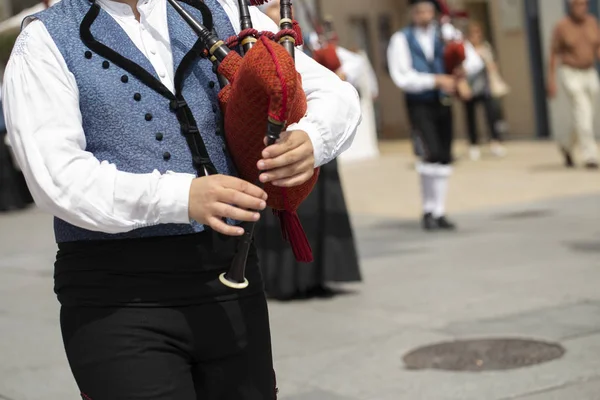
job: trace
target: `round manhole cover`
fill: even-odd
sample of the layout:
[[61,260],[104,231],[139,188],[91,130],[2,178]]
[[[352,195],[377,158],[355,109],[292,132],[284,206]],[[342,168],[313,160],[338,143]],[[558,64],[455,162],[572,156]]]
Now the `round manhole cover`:
[[482,371],[514,369],[548,362],[564,356],[565,350],[561,345],[530,340],[514,339],[486,339],[484,340],[469,340],[441,343],[417,349],[404,356],[404,361],[408,369],[420,370],[425,369],[433,369],[453,371]]

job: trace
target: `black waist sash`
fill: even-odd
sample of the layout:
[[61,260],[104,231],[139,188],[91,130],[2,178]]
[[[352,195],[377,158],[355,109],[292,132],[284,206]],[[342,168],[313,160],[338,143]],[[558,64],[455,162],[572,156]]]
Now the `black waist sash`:
[[248,276],[252,286],[242,291],[233,291],[219,283],[219,275],[228,270],[236,250],[236,239],[224,236],[211,231],[190,235],[117,240],[60,243],[55,266],[55,291],[62,306],[134,306],[141,307],[184,306],[233,299],[263,291],[255,248],[251,251],[248,264]]

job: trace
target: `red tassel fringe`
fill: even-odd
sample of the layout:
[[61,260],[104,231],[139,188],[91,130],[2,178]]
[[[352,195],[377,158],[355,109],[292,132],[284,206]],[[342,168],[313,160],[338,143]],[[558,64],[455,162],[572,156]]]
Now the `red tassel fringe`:
[[274,210],[274,213],[279,219],[282,232],[283,238],[290,243],[297,262],[309,263],[314,260],[311,247],[297,213],[296,212],[282,211]]
[[302,30],[300,25],[297,20],[296,22],[294,19],[293,24],[293,29],[296,33],[296,44],[297,46],[301,46],[304,45],[304,39]]

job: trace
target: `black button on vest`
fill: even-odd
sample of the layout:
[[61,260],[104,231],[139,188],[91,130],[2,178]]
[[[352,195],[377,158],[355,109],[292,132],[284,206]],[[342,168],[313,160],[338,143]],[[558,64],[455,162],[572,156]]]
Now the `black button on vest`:
[[104,61],[102,65],[102,66],[104,69],[108,69],[110,67],[110,63],[108,61]]
[[91,51],[87,51],[85,52],[85,56],[87,59],[91,59],[93,54],[92,53]]
[[213,104],[212,109],[213,113],[217,113],[218,109],[216,105]]
[[123,75],[121,78],[121,80],[123,83],[127,83],[129,80],[128,76],[127,75]]
[[165,152],[163,155],[163,159],[166,161],[170,160],[171,156],[172,155],[168,152]]
[[215,85],[216,85],[214,81],[210,81],[209,84],[208,84],[211,89],[215,87]]
[[147,121],[151,121],[153,118],[152,114],[148,113],[145,116],[145,120]]
[[157,133],[156,134],[156,140],[158,141],[162,141],[164,136],[163,133],[159,133],[161,132]]
[[135,101],[140,101],[142,97],[140,93],[135,93],[133,98],[134,98]]

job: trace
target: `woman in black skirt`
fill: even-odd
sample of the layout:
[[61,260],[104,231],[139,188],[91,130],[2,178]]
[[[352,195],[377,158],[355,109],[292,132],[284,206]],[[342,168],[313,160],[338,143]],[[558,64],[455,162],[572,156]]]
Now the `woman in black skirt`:
[[312,248],[314,256],[314,262],[307,264],[297,262],[289,245],[282,238],[278,218],[268,211],[259,224],[257,233],[255,237],[267,294],[272,298],[283,300],[289,300],[320,297],[331,297],[336,293],[326,285],[333,282],[360,282],[361,277],[352,228],[339,175],[337,162],[333,161],[321,167],[320,178],[314,190],[300,207],[298,213]]

